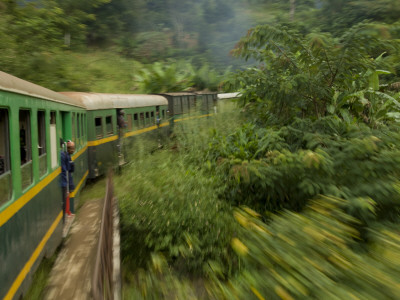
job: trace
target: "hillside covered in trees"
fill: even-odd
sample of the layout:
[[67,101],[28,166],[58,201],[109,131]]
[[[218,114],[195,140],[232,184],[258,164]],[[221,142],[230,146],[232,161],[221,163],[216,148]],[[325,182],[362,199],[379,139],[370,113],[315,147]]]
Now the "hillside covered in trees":
[[[170,74],[165,69],[177,62],[179,67],[175,71],[178,82],[180,77],[192,77],[183,85],[174,88],[186,89],[190,86],[200,89],[209,87],[213,89],[217,88],[224,72],[244,68],[247,64],[232,57],[230,52],[241,37],[252,27],[263,24],[285,24],[305,34],[323,32],[338,36],[357,23],[367,21],[393,25],[398,22],[399,8],[395,0],[374,1],[370,0],[348,1],[298,0],[277,1],[273,0],[209,0],[191,1],[169,0],[132,1],[124,0],[32,0],[28,1],[0,0],[0,47],[2,54],[0,61],[1,70],[56,90],[92,90],[114,92],[146,92],[147,86],[139,84],[143,75],[138,72],[150,66],[150,74],[155,62],[161,63],[164,72]],[[381,34],[388,36],[397,34],[382,25]],[[207,80],[203,74],[212,74],[214,78]]]

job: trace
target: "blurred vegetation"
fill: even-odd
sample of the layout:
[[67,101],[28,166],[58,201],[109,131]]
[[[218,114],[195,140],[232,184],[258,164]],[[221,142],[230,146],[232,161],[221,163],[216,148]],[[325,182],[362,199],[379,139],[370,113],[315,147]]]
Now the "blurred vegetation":
[[125,289],[124,298],[207,299],[397,299],[399,294],[400,234],[399,144],[400,96],[400,25],[398,0],[292,0],[288,1],[266,0],[135,1],[121,0],[50,0],[30,1],[0,0],[0,69],[52,89],[125,93],[153,93],[199,89],[240,91],[241,96],[237,103],[240,110],[175,126],[171,141],[161,139],[151,142],[131,155],[135,158],[116,182],[121,206]]
[[371,238],[366,252],[357,251],[354,245],[359,237],[359,232],[353,227],[358,221],[347,214],[344,209],[349,203],[338,198],[328,197],[320,197],[310,203],[302,214],[285,211],[278,215],[273,216],[268,225],[262,222],[256,212],[248,208],[237,209],[235,213],[236,220],[243,226],[240,236],[232,240],[232,246],[244,263],[243,271],[237,276],[224,283],[218,280],[211,281],[212,285],[211,291],[215,299],[396,299],[400,292],[399,286],[400,242],[398,226],[379,227],[370,231]]
[[[193,243],[183,242],[180,254],[186,259],[178,259],[164,220],[152,218],[144,228],[136,224],[126,232],[135,235],[133,229],[140,228],[152,242],[147,242],[146,254],[157,252],[152,260],[146,259],[148,267],[126,277],[131,282],[142,285],[142,290],[133,288],[125,295],[137,293],[146,298],[191,297],[201,299],[336,299],[395,299],[399,293],[400,243],[398,225],[400,221],[399,156],[400,134],[398,121],[400,93],[393,86],[397,75],[391,64],[398,55],[399,43],[396,37],[396,26],[361,23],[336,36],[332,33],[303,33],[289,26],[259,26],[251,30],[237,45],[233,53],[252,62],[256,65],[236,73],[224,85],[242,95],[237,101],[244,123],[231,122],[228,130],[222,126],[214,126],[205,137],[194,132],[192,127],[177,127],[174,131],[175,141],[165,148],[171,152],[163,155],[161,164],[154,155],[157,173],[166,172],[161,182],[156,176],[136,175],[143,206],[128,211],[131,217],[137,212],[147,216],[159,212],[166,212],[166,216],[176,218],[174,236],[179,236],[188,230],[185,224],[194,218],[201,221],[191,223],[195,236],[203,234],[209,241],[199,240],[195,260],[190,260],[183,249]],[[193,217],[191,207],[197,203],[198,193],[221,207],[216,221],[214,206],[199,205]],[[215,243],[215,234],[225,228],[224,239]],[[157,227],[162,236],[157,239],[145,231],[155,232]],[[204,233],[204,223],[210,226],[211,235]],[[229,242],[237,257],[226,251]],[[145,180],[155,184],[142,190]],[[174,202],[164,200],[166,191]],[[228,217],[236,206],[233,214],[237,223]],[[204,219],[203,208],[211,219]],[[140,165],[137,170],[151,169]],[[213,249],[212,255],[208,252],[210,243]],[[382,28],[391,35],[382,35]],[[189,280],[181,280],[187,273]]]

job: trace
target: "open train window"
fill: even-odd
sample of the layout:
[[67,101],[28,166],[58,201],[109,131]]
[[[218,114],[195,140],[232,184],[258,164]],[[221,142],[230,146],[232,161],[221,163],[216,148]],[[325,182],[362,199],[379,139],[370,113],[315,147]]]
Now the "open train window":
[[47,160],[46,139],[46,128],[45,111],[38,111],[37,115],[38,135],[38,143],[39,165],[39,173],[40,177],[46,174],[47,172]]
[[162,118],[165,119],[165,110],[162,110]]
[[10,157],[10,147],[9,143],[10,139],[9,131],[9,127],[8,110],[6,109],[0,109],[0,207],[11,198],[12,186],[11,176]]
[[96,117],[95,120],[95,130],[96,138],[99,139],[103,137],[102,119],[101,117]]
[[113,133],[113,127],[112,120],[112,116],[107,116],[106,119],[106,129],[107,135],[112,135]]
[[135,128],[139,128],[139,125],[138,114],[136,113],[133,115],[134,123]]
[[144,113],[140,113],[140,125],[138,126],[143,127],[145,126],[145,124]]
[[132,119],[132,114],[128,114],[127,117],[127,129],[128,131],[132,131],[133,126]]
[[21,171],[22,185],[22,189],[27,188],[32,182],[33,177],[32,164],[31,136],[30,114],[30,110],[19,110],[19,128],[20,150]]

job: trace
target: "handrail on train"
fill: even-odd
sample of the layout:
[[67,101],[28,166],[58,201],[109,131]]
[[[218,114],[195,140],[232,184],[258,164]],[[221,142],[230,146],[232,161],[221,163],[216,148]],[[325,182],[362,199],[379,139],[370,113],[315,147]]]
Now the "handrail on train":
[[91,290],[93,299],[118,300],[120,299],[120,291],[119,248],[119,232],[118,228],[119,218],[117,201],[113,193],[112,172],[109,170],[107,179],[106,192],[103,207],[101,224],[95,265],[92,280],[92,290]]

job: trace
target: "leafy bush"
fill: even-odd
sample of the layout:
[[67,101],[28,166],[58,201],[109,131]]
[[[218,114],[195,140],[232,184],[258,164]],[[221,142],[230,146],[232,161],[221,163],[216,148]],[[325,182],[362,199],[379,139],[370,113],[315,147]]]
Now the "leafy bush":
[[166,63],[156,62],[146,68],[141,69],[135,76],[135,80],[140,88],[147,93],[154,93],[177,92],[188,90],[193,84],[192,78],[194,77],[193,70],[190,64],[184,61],[178,61],[176,62],[172,60]]
[[273,217],[268,226],[261,222],[257,213],[247,208],[237,209],[234,215],[243,228],[239,237],[232,240],[232,246],[242,259],[244,266],[240,275],[230,280],[227,284],[215,279],[210,289],[216,299],[396,299],[400,293],[399,269],[400,265],[400,241],[398,227],[388,227],[371,230],[372,239],[367,252],[358,252],[352,246],[359,235],[358,231],[352,226],[358,221],[346,213],[344,209],[349,203],[342,199],[330,197],[322,197],[310,203],[305,211],[301,214],[286,211]]
[[[261,212],[279,210],[283,208],[299,210],[312,198],[318,194],[331,195],[349,200],[353,204],[352,213],[365,222],[377,218],[391,218],[391,215],[397,216],[400,205],[399,183],[400,167],[400,153],[397,147],[400,137],[397,127],[383,128],[375,131],[364,125],[348,124],[337,118],[325,118],[314,122],[299,120],[291,126],[285,126],[278,129],[258,129],[253,125],[245,125],[236,132],[226,137],[216,134],[210,144],[206,158],[215,166],[218,173],[225,178],[225,188],[223,197],[235,205],[247,205]],[[373,202],[377,203],[376,210],[371,208]]]
[[264,25],[253,28],[239,42],[233,52],[236,56],[257,61],[258,65],[237,73],[232,79],[227,81],[227,85],[236,91],[240,90],[242,95],[240,103],[255,114],[258,120],[265,121],[272,115],[282,123],[291,122],[297,117],[317,119],[330,114],[334,114],[349,120],[354,118],[375,126],[387,119],[392,119],[385,114],[392,110],[398,112],[400,107],[390,92],[386,93],[379,91],[378,75],[386,72],[379,71],[389,56],[397,55],[400,45],[395,37],[387,37],[382,34],[381,27],[370,24],[360,24],[350,29],[339,38],[335,38],[325,33],[311,33],[305,36],[299,32],[283,26],[272,26]]
[[117,190],[121,191],[119,197],[123,227],[124,255],[128,259],[136,254],[133,246],[142,243],[146,250],[164,253],[170,263],[179,270],[201,273],[206,262],[219,262],[228,273],[234,266],[235,262],[229,246],[230,239],[235,232],[235,228],[229,206],[224,202],[217,199],[215,191],[218,185],[218,179],[209,177],[198,167],[187,165],[179,157],[172,159],[168,152],[161,152],[141,161],[134,161],[125,173],[124,177],[130,178],[128,181],[123,178],[117,181]]

